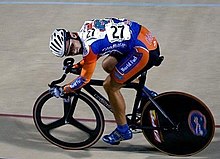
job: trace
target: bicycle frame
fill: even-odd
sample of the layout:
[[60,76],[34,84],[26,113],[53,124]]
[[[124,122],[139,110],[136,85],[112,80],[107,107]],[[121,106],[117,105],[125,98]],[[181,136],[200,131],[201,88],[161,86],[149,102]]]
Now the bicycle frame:
[[[135,125],[136,115],[140,101],[141,101],[143,89],[146,79],[147,71],[146,71],[141,74],[139,79],[139,83],[129,83],[125,84],[122,88],[126,88],[135,89],[136,91],[136,95],[134,103],[133,108],[131,115],[131,119],[127,118],[127,119],[131,125]],[[112,109],[108,100],[95,89],[94,90],[93,86],[103,86],[103,84],[104,80],[91,79],[91,81],[86,85],[82,88],[85,90],[105,107],[110,111],[112,112]],[[168,119],[171,124],[175,127],[178,127],[175,124],[166,114],[160,107],[153,99],[150,94],[150,91],[147,87],[147,91],[144,91],[144,92],[148,97],[149,99],[155,106],[164,116],[164,117]]]

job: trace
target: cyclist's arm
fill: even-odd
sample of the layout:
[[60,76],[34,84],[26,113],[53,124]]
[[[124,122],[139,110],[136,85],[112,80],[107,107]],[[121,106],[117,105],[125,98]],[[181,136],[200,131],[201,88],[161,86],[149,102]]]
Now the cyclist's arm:
[[81,61],[79,62],[82,64],[82,68],[80,76],[79,76],[74,80],[68,84],[64,86],[64,93],[68,93],[73,92],[78,89],[82,88],[83,86],[89,82],[94,72],[96,66],[96,62],[98,57],[90,50],[90,53]]
[[80,76],[79,76],[74,80],[68,84],[64,86],[64,93],[68,93],[73,92],[76,90],[81,88],[90,81],[91,78],[95,69],[96,63],[97,62],[93,62],[93,63],[86,64],[86,63],[83,65],[82,70]]

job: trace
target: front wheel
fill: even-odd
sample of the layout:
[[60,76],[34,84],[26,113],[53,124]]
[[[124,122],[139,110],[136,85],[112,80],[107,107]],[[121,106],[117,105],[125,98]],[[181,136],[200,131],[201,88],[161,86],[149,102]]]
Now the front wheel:
[[148,102],[145,106],[142,113],[141,123],[143,128],[143,133],[147,140],[154,146],[158,149],[170,155],[185,156],[191,155],[199,152],[209,145],[214,135],[215,129],[214,119],[211,112],[205,104],[197,98],[191,95],[185,93],[179,92],[167,92],[161,94],[154,98],[155,101],[175,124],[177,126],[173,126],[171,122],[166,118],[162,114],[154,105],[152,102]]
[[80,91],[79,94],[74,94],[69,96],[65,98],[56,98],[51,95],[49,91],[46,91],[37,99],[34,105],[33,110],[33,117],[35,125],[44,138],[53,144],[62,148],[67,149],[71,149],[75,150],[79,149],[83,149],[91,146],[97,142],[101,136],[104,130],[104,117],[102,112],[98,105],[94,101],[91,97]]

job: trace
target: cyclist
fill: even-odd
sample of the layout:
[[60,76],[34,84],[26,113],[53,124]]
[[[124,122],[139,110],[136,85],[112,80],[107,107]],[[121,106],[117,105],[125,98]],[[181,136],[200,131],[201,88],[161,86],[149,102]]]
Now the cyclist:
[[96,66],[96,62],[101,56],[108,55],[103,61],[102,64],[103,69],[109,74],[105,80],[103,86],[108,96],[113,112],[117,126],[113,132],[103,137],[103,141],[113,145],[118,144],[123,140],[127,140],[132,138],[132,131],[130,130],[126,120],[125,111],[125,102],[120,90],[124,83],[134,80],[142,72],[149,69],[154,66],[160,55],[159,45],[156,39],[147,28],[133,21],[127,19],[109,18],[103,19],[93,19],[85,22],[79,32],[71,32],[65,29],[55,29],[51,36],[49,46],[52,53],[59,57],[68,56],[72,56],[82,54],[83,58],[80,62],[74,65],[73,67],[82,69],[80,75],[75,79],[62,87],[51,89],[51,92],[54,96],[59,97],[66,93],[73,92],[81,88],[90,81]]

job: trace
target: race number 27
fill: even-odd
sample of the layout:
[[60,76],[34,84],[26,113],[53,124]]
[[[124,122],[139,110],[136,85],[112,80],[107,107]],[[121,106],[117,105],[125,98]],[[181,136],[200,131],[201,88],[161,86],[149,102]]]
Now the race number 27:
[[109,42],[113,43],[114,42],[120,42],[124,40],[128,40],[130,39],[130,35],[129,26],[124,24],[114,24],[116,25],[112,25],[108,27],[107,28],[107,33],[109,41]]

